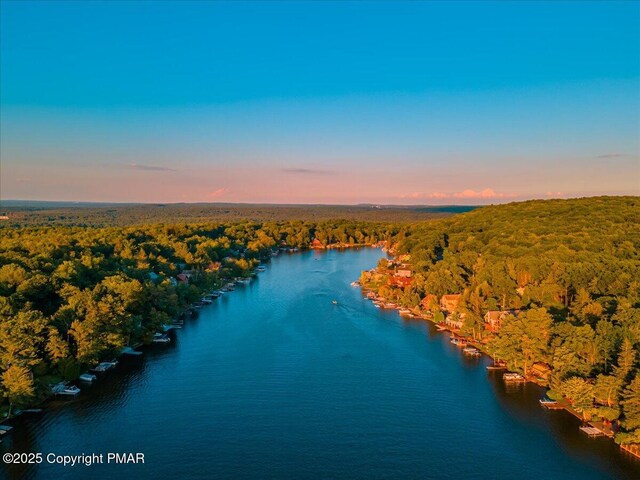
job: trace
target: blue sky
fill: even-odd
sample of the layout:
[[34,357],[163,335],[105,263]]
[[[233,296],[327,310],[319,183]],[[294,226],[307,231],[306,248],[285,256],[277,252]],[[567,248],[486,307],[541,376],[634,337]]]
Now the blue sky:
[[444,3],[324,2],[45,2],[1,2],[0,58],[1,198],[112,201],[255,201],[295,203],[489,203],[531,198],[604,194],[640,194],[640,3],[634,2],[448,2]]

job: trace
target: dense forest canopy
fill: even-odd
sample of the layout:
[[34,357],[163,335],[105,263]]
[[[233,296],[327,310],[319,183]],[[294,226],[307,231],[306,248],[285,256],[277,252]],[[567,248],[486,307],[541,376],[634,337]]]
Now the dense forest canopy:
[[[274,251],[284,248],[307,248],[314,239],[322,244],[369,245],[382,241],[390,241],[400,230],[394,225],[350,221],[316,222],[293,221],[289,222],[152,225],[101,228],[49,226],[2,230],[0,241],[0,372],[4,397],[11,403],[25,405],[47,396],[50,382],[61,378],[74,379],[84,369],[117,354],[125,346],[147,341],[203,295],[232,278],[249,276],[260,260],[270,258]],[[188,275],[188,281],[177,281],[181,274]]]
[[[640,356],[640,197],[597,197],[583,199],[534,201],[487,207],[440,221],[420,224],[401,232],[397,239],[397,253],[410,259],[413,275],[411,285],[399,288],[384,282],[378,288],[382,295],[408,307],[416,307],[426,298],[459,295],[459,303],[453,311],[442,311],[437,302],[421,307],[431,311],[436,322],[457,316],[459,333],[480,342],[495,356],[507,362],[508,367],[529,377],[536,368],[551,371],[544,382],[550,386],[549,396],[569,401],[574,409],[586,418],[600,418],[608,421],[620,419],[621,430],[616,438],[623,443],[640,443],[640,376],[637,369]],[[505,313],[498,331],[490,329],[486,320],[488,312]],[[378,270],[393,274],[383,263]]]
[[7,226],[14,228],[38,225],[48,226],[55,225],[80,226],[119,226],[164,223],[201,223],[251,221],[256,222],[291,221],[321,221],[339,219],[358,221],[397,222],[408,222],[442,218],[458,213],[469,211],[476,207],[460,206],[427,206],[331,205],[281,205],[259,204],[76,204],[68,202],[1,201],[0,206],[0,215],[6,215],[8,219],[0,222],[0,227]]
[[[486,207],[434,221],[362,222],[352,218],[410,212],[401,220],[415,220],[414,215],[450,215],[450,211],[387,210],[368,207],[319,207],[219,206],[215,213],[210,206],[130,206],[77,209],[23,211],[24,227],[14,217],[0,228],[0,384],[6,404],[27,405],[45,397],[52,380],[75,378],[84,369],[119,352],[124,346],[146,341],[208,291],[235,277],[249,276],[260,261],[269,258],[276,249],[336,245],[370,245],[384,242],[395,254],[395,261],[382,260],[374,272],[362,276],[380,296],[440,322],[456,317],[460,334],[471,338],[513,370],[529,376],[542,365],[549,373],[543,377],[551,397],[565,400],[583,417],[611,421],[618,424],[617,441],[640,445],[640,197],[597,197],[584,199],[533,201]],[[193,221],[215,215],[263,218],[231,222]],[[438,299],[446,295],[459,298],[455,308],[442,308]],[[488,328],[487,314],[502,314],[500,328]],[[319,220],[313,217],[346,212],[346,220]],[[295,215],[304,210],[301,219],[271,220]],[[177,282],[175,278],[188,273],[188,281]]]

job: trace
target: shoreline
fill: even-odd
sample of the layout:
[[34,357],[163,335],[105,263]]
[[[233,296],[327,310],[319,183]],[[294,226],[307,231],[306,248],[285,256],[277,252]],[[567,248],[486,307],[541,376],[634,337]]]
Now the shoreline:
[[[416,313],[417,307],[411,308],[395,304],[389,304],[385,302],[380,302],[380,298],[375,291],[362,285],[359,280],[352,282],[351,286],[360,288],[364,299],[372,301],[378,308],[388,310],[395,310],[401,318],[424,320],[429,322],[436,327],[436,333],[442,333],[446,332],[450,334],[450,338],[459,337],[465,339],[467,344],[471,345],[484,355],[490,359],[496,364],[495,358],[484,348],[485,344],[476,340],[470,339],[461,333],[434,321],[432,317],[422,313]],[[640,461],[640,446],[636,445],[626,445],[615,443],[614,432],[609,428],[604,430],[602,426],[597,426],[599,422],[593,422],[584,418],[581,414],[576,411],[564,402],[560,401],[555,401],[555,408],[544,407],[541,403],[540,408],[544,408],[548,410],[561,410],[579,419],[583,424],[598,430],[599,434],[594,436],[604,436],[611,440],[635,460]],[[532,383],[541,387],[548,388],[548,386],[536,380],[535,378],[523,376],[523,380],[518,383]],[[403,315],[402,311],[408,311],[412,313],[408,315]],[[505,367],[505,373],[509,370]]]

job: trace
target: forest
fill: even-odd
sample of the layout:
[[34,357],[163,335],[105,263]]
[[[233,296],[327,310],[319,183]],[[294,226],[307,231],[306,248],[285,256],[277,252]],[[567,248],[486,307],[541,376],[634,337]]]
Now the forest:
[[[50,386],[60,380],[77,378],[82,371],[102,360],[113,358],[126,346],[150,341],[153,336],[207,292],[231,279],[250,275],[259,262],[271,257],[273,251],[284,248],[307,248],[315,238],[325,245],[369,245],[382,241],[389,241],[400,231],[395,225],[348,221],[317,222],[291,221],[289,222],[149,225],[104,228],[55,226],[43,227],[3,228],[0,240],[0,378],[5,411],[12,405],[23,407],[38,403],[50,395]],[[188,283],[177,283],[174,278],[183,271],[191,272]]]
[[[543,365],[550,371],[544,380],[550,398],[562,399],[586,419],[603,419],[615,425],[617,442],[640,445],[640,197],[594,197],[581,199],[533,201],[483,207],[455,215],[450,211],[439,212],[447,218],[426,221],[407,218],[393,222],[313,219],[212,222],[192,222],[188,215],[165,224],[158,208],[123,210],[111,227],[102,207],[89,208],[84,219],[79,208],[68,223],[59,219],[48,226],[41,216],[20,226],[10,223],[0,227],[0,384],[5,405],[27,406],[42,401],[49,393],[49,385],[60,379],[75,379],[83,369],[115,355],[125,346],[147,341],[192,302],[230,278],[248,275],[278,248],[309,248],[313,241],[324,246],[372,245],[383,241],[397,258],[405,258],[411,271],[410,282],[399,286],[390,281],[398,267],[383,259],[377,268],[384,280],[375,286],[379,294],[407,308],[431,311],[433,321],[443,322],[447,313],[463,319],[459,333],[483,345],[483,349],[507,364],[510,370],[529,376],[535,366]],[[460,294],[460,302],[455,312],[441,312],[438,303],[427,299]],[[490,310],[506,313],[498,330],[488,328],[484,317]],[[175,277],[184,270],[193,273],[188,284],[176,284]],[[266,210],[275,215],[293,215],[293,211]],[[50,210],[37,210],[37,215],[51,215]],[[143,218],[149,223],[129,224]],[[198,206],[188,214],[198,216]]]
[[[640,444],[640,197],[595,197],[581,199],[533,201],[486,207],[439,221],[414,225],[396,237],[396,254],[410,259],[413,274],[411,284],[401,289],[384,282],[377,286],[380,294],[410,308],[429,308],[436,322],[445,322],[445,313],[459,316],[462,323],[459,333],[475,340],[494,357],[506,362],[510,370],[530,376],[534,364],[550,370],[543,383],[549,386],[549,398],[564,400],[585,419],[602,419],[618,426],[617,441],[628,444]],[[423,299],[461,294],[456,312],[441,312],[437,301],[425,307]],[[506,312],[499,331],[488,329],[484,317],[488,311]],[[377,270],[388,271],[385,260]]]
[[124,204],[53,202],[10,201],[5,200],[0,203],[0,216],[6,216],[6,220],[0,221],[0,228],[5,227],[18,228],[25,226],[49,226],[56,225],[94,227],[186,223],[217,223],[247,221],[258,222],[291,221],[312,221],[316,222],[339,219],[355,221],[384,222],[412,222],[444,218],[453,214],[469,211],[475,208],[471,206],[404,206],[382,205],[301,205],[205,203],[199,204]]

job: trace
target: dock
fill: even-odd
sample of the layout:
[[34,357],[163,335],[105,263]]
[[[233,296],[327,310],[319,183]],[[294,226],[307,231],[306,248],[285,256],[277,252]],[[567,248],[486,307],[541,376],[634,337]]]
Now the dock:
[[565,408],[566,407],[556,401],[549,401],[541,400],[539,401],[542,407],[549,410],[561,410]]
[[602,431],[597,428],[593,427],[584,426],[579,429],[590,437],[595,437],[605,435]]
[[620,445],[621,450],[639,459],[640,459],[640,446],[636,445]]

